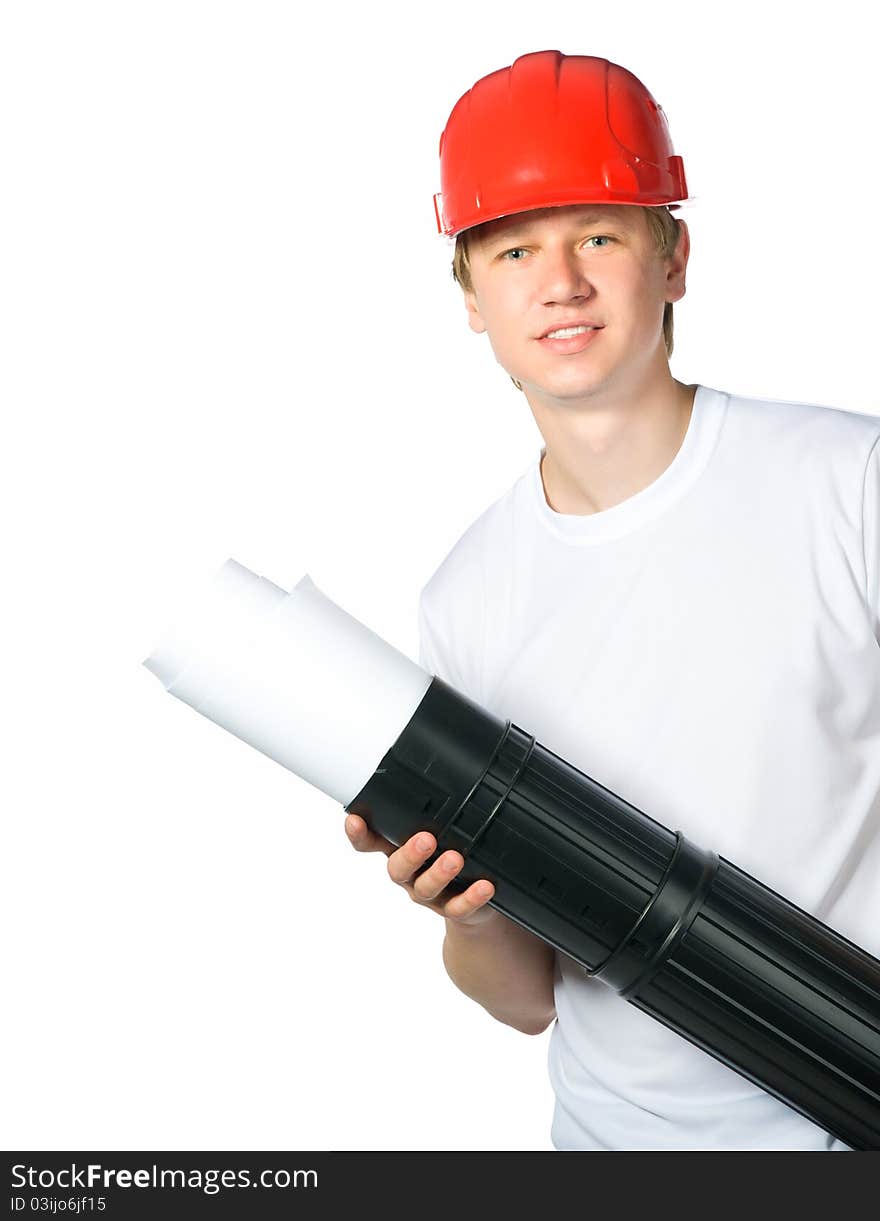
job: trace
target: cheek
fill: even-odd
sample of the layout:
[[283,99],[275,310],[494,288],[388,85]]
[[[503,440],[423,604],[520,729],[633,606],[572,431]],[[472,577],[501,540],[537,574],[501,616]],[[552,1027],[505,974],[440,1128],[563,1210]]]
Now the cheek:
[[662,308],[665,284],[665,279],[662,269],[653,268],[643,271],[640,277],[640,297],[644,304],[653,312],[653,306],[650,304],[659,302]]
[[503,299],[489,303],[483,315],[493,348],[497,350],[510,345],[521,338],[526,328],[525,320],[528,316],[528,312],[513,292],[504,295]]
[[634,270],[632,274],[621,278],[615,283],[614,290],[609,295],[609,300],[613,302],[614,316],[624,329],[642,334],[653,333],[658,319],[662,317],[663,310],[662,285],[655,276],[642,270]]
[[515,346],[510,329],[503,324],[497,322],[488,329],[489,344],[496,360],[502,362],[514,353]]

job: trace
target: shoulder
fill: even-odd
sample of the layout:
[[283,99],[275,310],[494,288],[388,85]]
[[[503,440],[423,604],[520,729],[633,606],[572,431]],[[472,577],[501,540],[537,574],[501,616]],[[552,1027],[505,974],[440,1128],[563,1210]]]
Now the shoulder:
[[785,490],[796,500],[801,496],[825,498],[830,506],[844,506],[848,516],[860,498],[870,456],[880,438],[880,417],[818,403],[731,395],[724,430],[728,457],[734,472],[739,472],[755,486],[763,481],[769,486]]
[[510,532],[511,499],[515,485],[486,508],[463,530],[422,589],[419,597],[418,612],[420,647],[419,660],[424,669],[443,678],[462,693],[479,702],[483,688],[483,670],[487,629],[487,591],[492,588],[493,568],[499,554],[496,539]]
[[761,432],[768,437],[778,437],[796,445],[814,445],[818,443],[830,445],[832,452],[863,453],[870,449],[880,435],[880,417],[812,402],[729,394],[729,401],[733,420],[743,428],[753,433]]
[[497,554],[497,546],[512,513],[514,500],[521,478],[485,508],[460,534],[421,590],[420,601],[428,605],[440,605],[475,597],[482,599],[483,585],[493,554]]

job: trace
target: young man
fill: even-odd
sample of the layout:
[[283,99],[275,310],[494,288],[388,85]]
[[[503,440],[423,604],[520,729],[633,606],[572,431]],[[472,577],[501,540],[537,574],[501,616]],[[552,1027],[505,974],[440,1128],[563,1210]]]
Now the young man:
[[[538,741],[657,820],[729,859],[870,952],[880,957],[880,419],[816,405],[749,399],[671,377],[672,304],[684,296],[690,235],[666,206],[687,198],[682,162],[672,152],[662,110],[633,74],[605,60],[550,51],[527,55],[478,82],[454,108],[441,141],[441,230],[458,238],[454,266],[473,331],[487,334],[496,358],[524,395],[544,440],[540,456],[463,534],[421,592],[421,664],[496,714],[528,728]],[[357,850],[386,852],[390,878],[447,921],[442,960],[453,982],[500,1021],[533,1035],[554,1024],[547,1059],[557,1101],[551,1136],[556,1149],[845,1149],[842,1143],[594,980],[577,963],[487,905],[494,888],[484,879],[455,894],[461,855],[450,850],[421,872],[437,841],[423,833],[396,849],[350,815],[345,829]]]

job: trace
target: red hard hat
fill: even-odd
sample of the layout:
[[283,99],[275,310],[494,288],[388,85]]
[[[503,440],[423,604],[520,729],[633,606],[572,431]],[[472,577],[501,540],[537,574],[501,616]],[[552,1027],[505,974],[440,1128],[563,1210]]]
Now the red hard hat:
[[674,154],[665,114],[646,87],[626,69],[603,58],[545,50],[520,56],[513,64],[481,78],[454,106],[439,141],[441,191],[433,196],[438,230],[451,238],[463,230],[501,216],[537,208],[579,203],[600,203],[658,206],[688,199],[682,158]]

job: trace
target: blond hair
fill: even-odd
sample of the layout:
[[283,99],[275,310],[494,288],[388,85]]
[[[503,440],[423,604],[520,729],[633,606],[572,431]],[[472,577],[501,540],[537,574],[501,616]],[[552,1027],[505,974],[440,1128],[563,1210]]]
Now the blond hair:
[[[675,253],[681,231],[673,215],[666,206],[649,206],[629,205],[644,213],[656,252],[661,259],[668,259]],[[473,292],[469,255],[469,240],[479,232],[482,226],[477,226],[457,234],[452,265],[452,276],[464,292]],[[663,337],[668,358],[673,354],[673,302],[666,302],[662,322]],[[520,391],[523,386],[514,378],[510,378]]]

